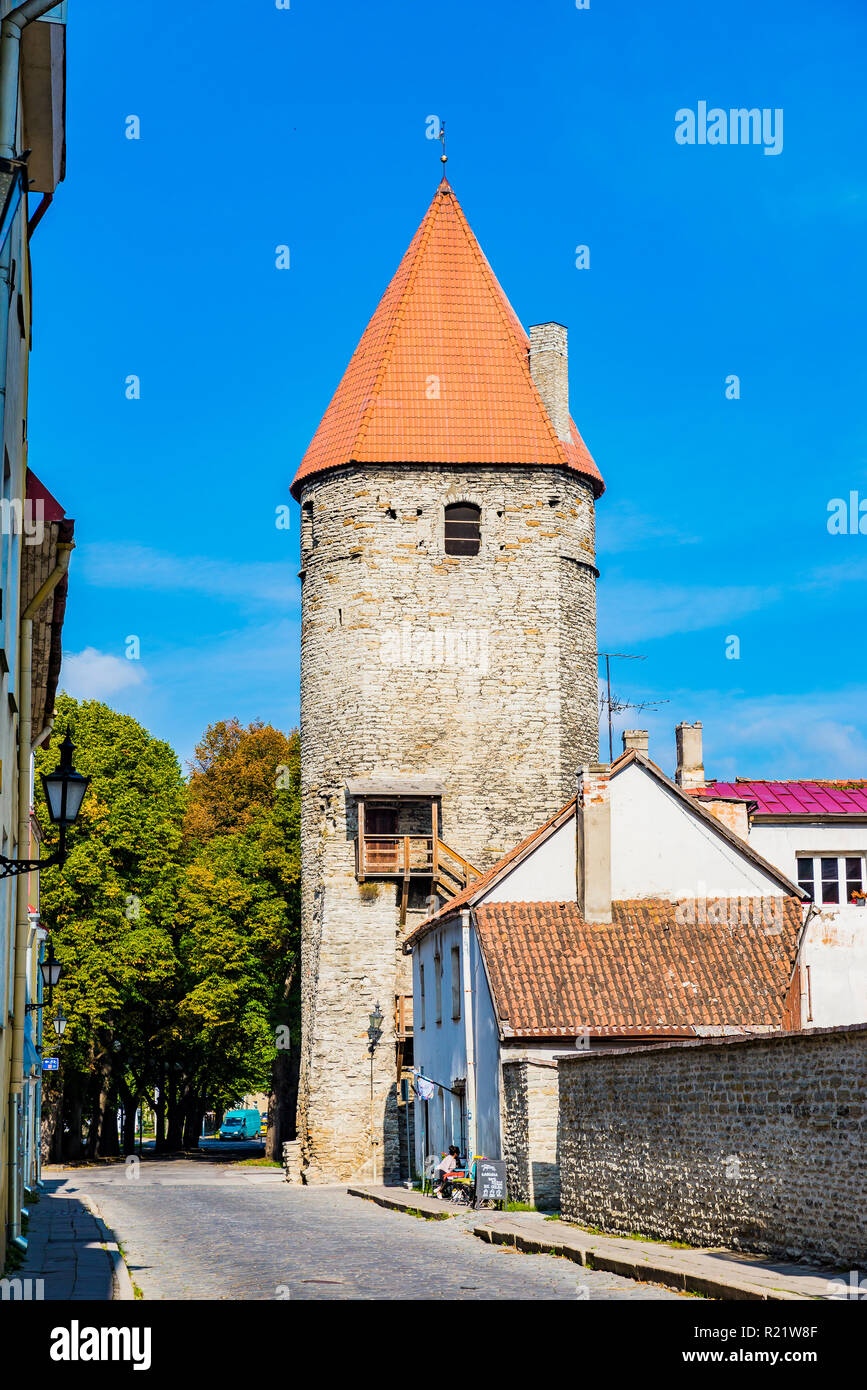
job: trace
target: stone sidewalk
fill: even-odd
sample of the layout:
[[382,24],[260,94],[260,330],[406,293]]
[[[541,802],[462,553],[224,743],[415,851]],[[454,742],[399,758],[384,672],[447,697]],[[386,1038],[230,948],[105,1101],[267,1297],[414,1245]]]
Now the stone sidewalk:
[[[830,1283],[847,1277],[838,1270],[779,1261],[759,1255],[723,1249],[683,1249],[660,1242],[597,1234],[538,1213],[505,1212],[477,1212],[473,1234],[490,1244],[511,1246],[526,1253],[551,1253],[572,1260],[579,1265],[720,1300],[793,1301],[840,1298],[839,1286]],[[366,1198],[396,1211],[416,1211],[438,1220],[465,1213],[467,1208],[399,1187],[361,1186],[348,1189],[350,1195]]]
[[31,1282],[23,1285],[23,1297],[48,1301],[133,1299],[134,1293],[128,1272],[112,1232],[108,1230],[94,1204],[79,1194],[70,1194],[61,1180],[46,1178],[38,1192],[39,1200],[29,1205],[28,1248],[24,1262],[13,1272],[12,1279]]

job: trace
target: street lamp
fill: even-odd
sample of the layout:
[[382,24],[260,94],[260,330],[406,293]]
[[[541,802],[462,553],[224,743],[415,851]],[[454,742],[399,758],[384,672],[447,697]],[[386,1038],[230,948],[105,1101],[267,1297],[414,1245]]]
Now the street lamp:
[[67,1019],[64,1013],[61,1005],[59,1004],[57,1014],[53,1021],[53,1026],[58,1037],[62,1037],[67,1025]]
[[372,1054],[381,1037],[383,1017],[378,1001],[375,1006],[375,1010],[369,1016],[369,1026],[368,1031],[369,1045],[369,1049]]
[[[44,988],[48,991],[48,1004],[50,1008],[53,1003],[53,989],[59,983],[64,967],[55,959],[53,940],[49,940],[48,954],[40,963],[39,968]],[[27,1005],[27,1012],[37,1010],[42,1006],[42,1001],[37,1001]]]
[[77,819],[83,799],[91,779],[78,773],[72,766],[73,743],[68,730],[61,746],[60,762],[54,772],[41,775],[51,821],[63,827],[69,826]]
[[40,968],[43,984],[48,990],[48,1002],[50,1007],[53,1002],[53,988],[58,984],[63,972],[63,966],[55,959],[53,940],[49,939],[48,955],[40,963]]
[[376,1185],[376,1147],[374,1113],[374,1055],[376,1047],[381,1038],[382,1032],[383,1016],[378,1001],[369,1016],[369,1026],[367,1032],[369,1043],[368,1049],[370,1057],[370,1126],[373,1184]]
[[59,847],[54,854],[43,860],[11,859],[0,853],[0,878],[57,865],[62,866],[66,858],[66,829],[77,819],[83,799],[91,779],[78,773],[72,766],[72,754],[75,749],[68,731],[61,746],[60,762],[54,772],[41,776],[50,818],[52,822],[60,827]]

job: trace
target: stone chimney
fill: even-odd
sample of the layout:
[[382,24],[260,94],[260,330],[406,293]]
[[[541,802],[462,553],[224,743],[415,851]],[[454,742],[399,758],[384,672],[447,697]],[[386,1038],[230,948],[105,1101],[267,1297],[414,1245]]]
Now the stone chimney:
[[611,921],[611,826],[610,803],[610,764],[590,764],[579,768],[577,780],[576,811],[576,839],[577,901],[579,912],[584,921],[603,923]]
[[568,356],[566,326],[551,322],[530,327],[529,365],[532,377],[540,394],[556,434],[561,440],[569,441],[571,437],[569,426]]
[[633,749],[646,757],[649,756],[649,735],[647,730],[623,730],[622,736],[623,753]]
[[706,786],[702,747],[702,723],[699,721],[693,724],[682,722],[676,726],[676,761],[675,781],[677,785],[686,789]]

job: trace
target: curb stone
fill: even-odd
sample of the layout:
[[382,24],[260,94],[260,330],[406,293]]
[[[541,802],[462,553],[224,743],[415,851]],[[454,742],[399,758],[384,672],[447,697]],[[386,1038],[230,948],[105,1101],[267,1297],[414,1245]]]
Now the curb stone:
[[681,1292],[700,1294],[717,1300],[772,1301],[810,1301],[806,1295],[784,1290],[763,1289],[758,1286],[731,1280],[717,1280],[691,1271],[658,1265],[648,1260],[628,1260],[595,1250],[590,1252],[579,1244],[528,1237],[518,1232],[486,1226],[478,1226],[473,1228],[473,1234],[490,1244],[511,1246],[524,1253],[547,1253],[569,1259],[582,1266],[623,1276],[637,1281],[661,1284]]
[[99,1228],[103,1246],[112,1263],[113,1300],[122,1301],[135,1301],[135,1293],[132,1281],[125,1261],[114,1234],[106,1224],[98,1207],[93,1198],[80,1191],[77,1196],[92,1214]]
[[403,1199],[393,1199],[380,1193],[358,1187],[351,1187],[346,1189],[348,1195],[371,1201],[382,1207],[405,1213],[413,1211],[421,1211],[427,1219],[444,1220],[452,1219],[458,1212],[451,1210],[444,1210],[438,1202],[419,1193],[413,1193],[411,1198]]

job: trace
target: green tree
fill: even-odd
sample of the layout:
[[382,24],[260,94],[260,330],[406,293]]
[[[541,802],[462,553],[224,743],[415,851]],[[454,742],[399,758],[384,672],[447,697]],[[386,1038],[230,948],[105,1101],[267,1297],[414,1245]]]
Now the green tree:
[[300,1035],[298,975],[300,944],[300,756],[297,730],[288,736],[258,721],[245,728],[233,719],[210,726],[200,742],[191,767],[186,829],[191,852],[180,909],[182,931],[178,948],[187,986],[178,1021],[197,1047],[197,1075],[207,1078],[210,1091],[234,1099],[246,1089],[270,1090],[267,1154],[278,1158],[283,1140],[293,1135]]
[[[61,1049],[63,1113],[68,1129],[67,1157],[79,1155],[83,1120],[87,1127],[86,1155],[116,1151],[115,1105],[123,1099],[129,1125],[176,1006],[177,980],[174,923],[183,869],[186,789],[176,756],[167,744],[150,736],[135,720],[95,701],[78,702],[62,693],[57,700],[55,731],[49,748],[37,753],[37,772],[48,772],[57,764],[61,740],[68,728],[76,745],[75,765],[92,779],[79,819],[69,837],[69,855],[63,868],[50,867],[40,874],[41,914],[53,936],[57,957],[66,969],[57,995],[69,1018]],[[49,853],[54,836],[37,778],[36,811]],[[45,1138],[57,1152],[52,1133]]]
[[[79,1157],[84,1131],[86,1156],[117,1153],[116,1108],[121,1103],[125,1113],[124,1151],[133,1149],[135,1109],[144,1098],[155,1108],[158,1150],[196,1146],[205,1110],[237,1100],[247,1090],[270,1090],[268,1151],[275,1154],[292,1131],[297,1083],[298,1021],[297,973],[300,911],[299,740],[258,722],[244,729],[236,719],[213,725],[202,738],[186,785],[173,751],[131,719],[97,702],[79,703],[61,694],[51,748],[38,754],[38,772],[52,770],[68,727],[76,744],[75,764],[93,779],[63,868],[47,868],[41,876],[42,912],[65,970],[58,997],[70,1018],[62,1045],[60,1086],[47,1085],[43,1137],[51,1157],[60,1157],[59,1135],[67,1131],[63,1157]],[[40,795],[37,811],[49,851],[54,836]],[[278,1026],[293,1045],[287,1050],[276,1046]]]

